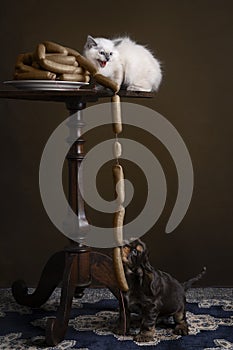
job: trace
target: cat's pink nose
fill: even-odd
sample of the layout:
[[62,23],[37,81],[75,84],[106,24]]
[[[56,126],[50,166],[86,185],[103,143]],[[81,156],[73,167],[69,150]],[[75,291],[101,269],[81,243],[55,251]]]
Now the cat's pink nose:
[[106,61],[109,61],[110,59],[110,55],[106,53],[105,54]]

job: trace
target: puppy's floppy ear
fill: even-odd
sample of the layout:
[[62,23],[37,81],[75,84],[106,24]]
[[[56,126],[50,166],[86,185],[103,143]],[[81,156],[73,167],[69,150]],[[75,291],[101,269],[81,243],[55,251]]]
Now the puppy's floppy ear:
[[92,36],[88,35],[87,37],[87,41],[86,42],[85,47],[90,49],[91,48],[95,46],[97,46],[97,44],[95,40]]
[[145,270],[151,272],[153,271],[153,267],[151,265],[149,261],[149,254],[145,244],[144,245],[143,258],[142,265]]

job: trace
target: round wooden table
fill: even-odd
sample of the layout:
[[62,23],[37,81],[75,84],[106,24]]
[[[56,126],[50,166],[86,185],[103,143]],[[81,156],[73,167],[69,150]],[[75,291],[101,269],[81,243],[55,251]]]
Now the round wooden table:
[[[24,281],[20,280],[13,283],[12,290],[14,298],[19,304],[34,307],[39,307],[46,302],[56,287],[62,282],[61,287],[61,295],[60,304],[57,311],[56,317],[48,319],[46,330],[46,343],[52,347],[64,339],[68,324],[72,303],[73,297],[80,298],[83,296],[84,289],[88,287],[107,287],[118,299],[120,303],[119,290],[115,276],[111,257],[105,254],[99,252],[93,251],[90,247],[84,246],[69,239],[69,245],[62,251],[55,253],[48,261],[42,272],[37,288],[32,294],[28,294],[28,289]],[[78,183],[77,176],[81,162],[84,158],[84,141],[82,137],[82,133],[83,123],[81,110],[83,110],[88,102],[95,102],[104,97],[109,97],[114,94],[109,90],[84,89],[64,91],[34,91],[12,90],[0,90],[0,98],[39,101],[47,101],[64,102],[71,115],[75,113],[78,115],[76,128],[80,136],[77,140],[71,147],[67,155],[69,177],[69,204],[79,219],[79,227],[80,233],[88,227],[88,221],[86,217],[84,203],[80,190],[81,184]],[[123,98],[147,98],[154,97],[154,93],[146,92],[132,92],[121,90],[118,94]]]

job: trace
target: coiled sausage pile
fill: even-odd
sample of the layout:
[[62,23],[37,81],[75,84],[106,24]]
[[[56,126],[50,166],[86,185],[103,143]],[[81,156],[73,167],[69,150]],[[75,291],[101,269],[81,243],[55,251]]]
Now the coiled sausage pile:
[[119,86],[112,80],[98,73],[96,68],[89,60],[82,56],[79,52],[75,50],[50,41],[45,41],[45,42],[38,44],[34,52],[20,54],[17,59],[15,67],[14,79],[21,80],[33,79],[40,80],[63,80],[67,81],[90,82],[90,76],[93,76],[96,82],[110,89],[115,92],[119,91]]

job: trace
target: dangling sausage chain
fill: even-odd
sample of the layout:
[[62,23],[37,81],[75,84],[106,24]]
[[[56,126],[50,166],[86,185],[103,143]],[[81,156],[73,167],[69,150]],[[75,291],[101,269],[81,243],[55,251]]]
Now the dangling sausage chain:
[[[123,205],[125,198],[124,178],[124,174],[123,169],[121,165],[117,163],[113,167],[113,176],[116,189],[118,207],[114,215],[113,226],[114,237],[116,242],[118,246],[113,249],[113,264],[118,285],[120,289],[125,292],[129,289],[125,275],[124,270],[122,259],[122,250],[121,246],[123,245],[123,227],[124,223],[125,209]],[[112,110],[113,130],[116,135],[122,131],[121,115],[120,110],[120,100],[119,96],[115,95],[112,99]],[[113,152],[114,156],[118,162],[118,158],[122,155],[122,148],[120,142],[116,140],[113,146]]]

